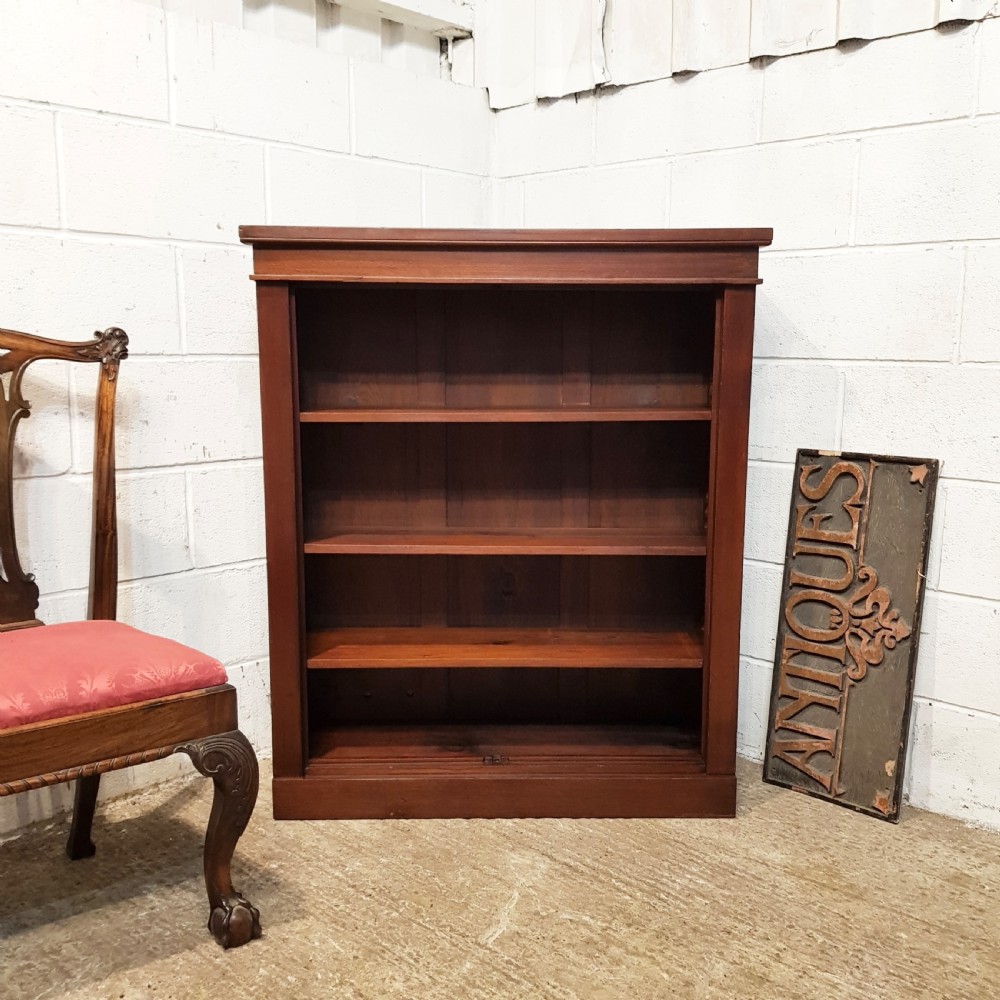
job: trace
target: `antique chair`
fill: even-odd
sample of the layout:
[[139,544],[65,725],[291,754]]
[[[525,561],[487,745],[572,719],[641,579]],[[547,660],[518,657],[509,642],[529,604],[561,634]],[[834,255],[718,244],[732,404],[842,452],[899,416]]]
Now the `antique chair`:
[[[76,779],[75,808],[66,851],[71,859],[87,858],[96,852],[90,836],[100,778],[103,772],[163,758],[179,751],[188,754],[198,770],[215,781],[214,799],[205,840],[204,871],[210,905],[209,930],[223,947],[239,946],[260,935],[259,913],[231,884],[230,865],[235,846],[252,813],[258,789],[258,765],[253,749],[237,727],[237,698],[219,661],[170,640],[153,636],[116,622],[117,540],[115,497],[114,409],[119,362],[127,356],[128,337],[113,327],[87,343],[60,342],[0,328],[0,796]],[[95,425],[93,512],[88,621],[45,625],[36,618],[40,592],[32,576],[22,571],[15,545],[12,484],[14,434],[20,420],[30,414],[20,386],[27,366],[40,358],[99,363]]]

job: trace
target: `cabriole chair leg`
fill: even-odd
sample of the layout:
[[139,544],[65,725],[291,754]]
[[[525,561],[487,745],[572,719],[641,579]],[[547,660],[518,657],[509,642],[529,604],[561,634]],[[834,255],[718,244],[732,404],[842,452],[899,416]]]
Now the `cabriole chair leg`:
[[231,861],[236,845],[252,814],[258,791],[258,763],[252,747],[240,731],[235,730],[228,733],[212,736],[179,746],[178,750],[187,753],[199,772],[212,778],[215,786],[213,804],[206,835],[204,854],[204,871],[210,907],[209,929],[222,948],[238,947],[261,935],[259,912],[231,883]]

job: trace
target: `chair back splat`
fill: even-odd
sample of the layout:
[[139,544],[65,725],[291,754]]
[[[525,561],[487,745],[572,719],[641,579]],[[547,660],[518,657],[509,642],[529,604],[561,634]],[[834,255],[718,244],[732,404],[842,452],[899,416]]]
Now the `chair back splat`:
[[[205,840],[203,868],[209,905],[209,930],[223,947],[241,946],[261,934],[258,910],[231,884],[230,867],[234,849],[252,814],[258,790],[258,767],[254,750],[238,727],[237,695],[220,660],[166,637],[153,635],[116,621],[117,545],[115,470],[115,405],[120,362],[128,356],[128,336],[115,326],[87,341],[73,344],[0,328],[0,798],[67,781],[76,782],[74,813],[66,850],[74,861],[95,855],[91,832],[102,773],[156,760],[178,752],[189,755],[195,768],[214,782],[215,795]],[[24,571],[18,554],[13,501],[14,438],[20,422],[32,413],[22,391],[27,366],[42,359],[97,363],[99,371],[95,407],[91,555],[87,621],[44,624],[37,618],[40,590],[32,575]]]
[[52,340],[0,328],[0,632],[41,625],[36,616],[40,592],[32,575],[24,572],[18,555],[13,500],[13,467],[15,436],[21,420],[31,415],[31,405],[22,394],[23,377],[30,363],[44,359],[100,363],[95,418],[93,516],[88,617],[114,620],[116,612],[117,569],[117,530],[115,492],[114,415],[119,362],[127,356],[128,337],[120,328],[110,327],[90,341],[74,343]]

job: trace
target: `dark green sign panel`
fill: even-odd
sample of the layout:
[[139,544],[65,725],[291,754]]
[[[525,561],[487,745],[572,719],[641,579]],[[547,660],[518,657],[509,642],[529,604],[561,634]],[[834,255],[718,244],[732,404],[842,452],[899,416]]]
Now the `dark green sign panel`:
[[936,460],[798,451],[793,488],[764,771],[765,781],[800,790],[881,818],[898,821],[929,536],[938,471]]

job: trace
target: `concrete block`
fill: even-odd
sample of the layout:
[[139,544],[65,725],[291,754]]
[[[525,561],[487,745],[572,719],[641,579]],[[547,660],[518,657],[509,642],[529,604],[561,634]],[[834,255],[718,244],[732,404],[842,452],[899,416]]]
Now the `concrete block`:
[[974,485],[967,483],[948,482],[943,486],[946,492],[941,565],[938,585],[941,591],[1000,600],[1000,533],[995,528],[1000,522],[1000,485]]
[[1000,362],[1000,264],[1000,245],[987,245],[971,246],[967,249],[960,345],[960,357],[963,362]]
[[263,154],[259,144],[211,137],[203,134],[67,114],[61,118],[64,158],[67,224],[73,229],[220,242],[236,242],[239,223],[264,218]]
[[597,103],[596,134],[596,161],[602,164],[671,154],[751,145],[756,142],[761,108],[761,93],[764,76],[759,69],[744,65],[685,77],[678,77],[600,93]]
[[258,757],[269,757],[272,751],[269,672],[269,660],[259,659],[246,663],[227,666],[228,681],[237,688],[239,727],[254,747]]
[[222,465],[202,470],[187,473],[190,491],[194,564],[200,567],[214,566],[265,558],[264,533],[263,475],[260,463],[249,465]]
[[773,668],[772,663],[741,657],[739,679],[739,701],[737,739],[737,753],[746,759],[762,761],[764,757],[768,724]]
[[838,13],[838,38],[843,39],[874,39],[920,31],[933,27],[939,20],[939,0],[881,0],[876,5],[868,0],[841,0]]
[[911,805],[974,823],[1000,829],[1000,803],[993,780],[997,751],[1000,746],[1000,717],[975,711],[917,699],[915,703],[906,786]]
[[764,462],[751,462],[748,468],[745,527],[745,555],[747,559],[784,564],[791,496],[795,470],[794,464]]
[[793,462],[797,448],[837,449],[838,445],[837,434],[840,411],[840,375],[836,367],[817,364],[779,364],[759,362],[754,365],[749,440],[749,457],[753,459],[787,463]]
[[742,655],[766,662],[774,660],[776,635],[781,604],[780,598],[783,572],[783,566],[760,562],[744,561],[740,651]]
[[943,473],[951,477],[1000,482],[1000,426],[996,412],[996,400],[1000,398],[1000,370],[994,368],[895,364],[847,368],[842,446],[844,451],[868,451],[876,453],[937,458],[943,461]]
[[277,3],[270,0],[244,0],[243,24],[245,28],[273,37],[309,46],[315,46],[317,35],[317,0],[281,0]]
[[[70,470],[73,463],[70,396],[70,363],[58,361],[39,361],[29,367],[22,384],[22,395],[31,406],[30,413],[21,420],[16,430],[13,458],[13,473],[15,477],[60,475]],[[93,372],[92,365],[86,368]]]
[[489,120],[484,92],[439,79],[433,79],[366,63],[357,63],[352,67],[355,122],[355,151],[361,155],[485,175],[489,168]]
[[16,107],[0,107],[0,134],[3,140],[3,152],[0,156],[0,218],[5,224],[57,228],[60,222],[54,118],[51,113]]
[[167,74],[163,11],[127,0],[33,0],[0,0],[0,20],[6,57],[0,61],[0,95],[149,119],[166,120],[168,111]]
[[434,35],[430,31],[388,20],[381,20],[381,61],[383,65],[410,72],[422,76],[434,78],[441,78],[441,39]]
[[974,599],[930,591],[926,594],[921,622],[919,651],[914,695],[924,699],[971,707],[1000,716],[1000,685],[996,684],[996,651],[1000,646],[1000,602]]
[[1000,113],[1000,18],[991,18],[981,23],[977,29],[981,39],[980,62],[980,74],[977,110],[978,114]]
[[494,171],[497,178],[565,169],[589,165],[593,158],[593,132],[595,111],[598,101],[592,94],[558,100],[527,104],[494,114]]
[[485,227],[488,207],[488,181],[480,177],[469,175],[425,170],[423,178],[423,225],[429,227]]
[[421,222],[421,179],[419,169],[357,157],[334,157],[280,148],[272,148],[268,151],[270,200],[269,218],[272,223],[290,225],[377,226],[419,226]]
[[[258,365],[255,359],[140,360],[130,359],[123,366],[118,390],[117,429],[118,469],[135,469],[261,457]],[[92,465],[89,444],[92,435],[93,399],[89,396],[77,399],[74,413],[80,429],[77,439],[88,443],[77,457],[77,468],[88,471]]]
[[1000,15],[1000,10],[997,6],[997,0],[943,0],[939,0],[941,7],[940,21],[944,21],[948,19],[956,20],[973,21]]
[[944,533],[944,523],[947,495],[946,489],[940,487],[935,503],[935,509],[929,542],[928,564],[925,583],[928,590],[937,589],[939,585],[940,571],[942,559],[942,544]]
[[172,56],[175,117],[178,123],[233,134],[265,138],[328,150],[350,149],[348,59],[310,46],[234,27],[172,15],[167,19]]
[[495,110],[533,103],[536,95],[535,78],[535,26],[536,0],[477,0],[475,14],[476,59],[475,68],[475,85],[488,90],[489,106]]
[[323,2],[316,4],[317,32],[317,46],[324,51],[340,53],[354,60],[364,60],[379,63],[381,56],[382,19],[377,15]]
[[759,293],[754,355],[761,357],[950,361],[953,357],[958,328],[959,297],[962,281],[963,257],[961,249],[936,247],[928,249],[867,251],[801,256],[765,255],[760,269],[764,282]]
[[521,228],[524,224],[524,181],[518,177],[513,179],[494,179],[491,185],[491,225],[501,228]]
[[764,69],[764,92],[763,141],[771,141],[805,136],[824,135],[908,123],[960,117],[972,113],[975,94],[974,32],[923,32],[882,40],[847,50],[832,48],[774,61]]
[[451,53],[451,82],[470,87],[475,87],[475,51],[476,43],[474,37],[464,39],[456,39],[452,42]]
[[855,242],[876,244],[994,238],[1000,229],[1000,199],[997,195],[997,178],[1000,173],[1000,122],[990,119],[891,132],[861,139]]
[[194,566],[188,529],[185,477],[180,471],[162,473],[118,474],[116,488],[119,522],[119,574],[122,581],[182,572]]
[[852,140],[804,145],[774,145],[734,151],[683,156],[674,161],[670,225],[678,227],[720,226],[725,227],[761,226],[774,227],[774,249],[842,246],[847,243],[850,223],[852,182],[856,145]]
[[799,0],[790,4],[780,0],[753,0],[750,27],[750,57],[783,56],[814,49],[821,49],[837,44],[838,0]]
[[[91,476],[67,475],[52,477],[39,477],[17,481],[15,507],[18,517],[18,542],[24,567],[36,575],[40,586],[50,593],[87,587],[89,579],[90,533],[93,482]],[[193,565],[188,544],[184,474],[178,473],[117,476],[119,532],[119,577],[122,581],[184,571]]]
[[85,340],[109,326],[121,326],[129,333],[131,355],[178,352],[180,339],[173,252],[169,247],[150,244],[129,244],[122,241],[69,239],[52,235],[0,234],[0,271],[6,280],[0,285],[0,314],[5,327],[63,340]]
[[673,4],[662,0],[608,0],[603,31],[605,53],[610,82],[616,85],[624,85],[670,77],[672,69]]
[[254,289],[254,284],[249,277],[252,272],[252,256],[249,248],[182,247],[178,250],[185,329],[185,351],[190,354],[256,354],[258,349]]
[[641,164],[526,177],[524,181],[524,224],[529,227],[657,228],[665,225],[669,177],[669,167],[663,162],[649,161]]
[[170,638],[205,652],[228,664],[262,659],[267,654],[267,624],[265,566],[261,564],[202,572],[178,574],[128,583],[119,588],[119,620],[138,628]]
[[608,79],[602,35],[602,23],[607,10],[589,0],[535,0],[534,25],[534,73],[535,95],[540,98],[557,98],[590,91]]
[[230,25],[238,28],[243,26],[243,0],[161,0],[162,9],[170,13],[182,14],[188,17]]
[[674,73],[705,70],[746,63],[749,57],[751,10],[751,0],[673,0],[673,13],[672,67]]
[[89,578],[89,561],[92,484],[90,477],[63,475],[17,480],[13,492],[18,551],[24,570],[35,575],[39,587],[51,592],[87,587]]

